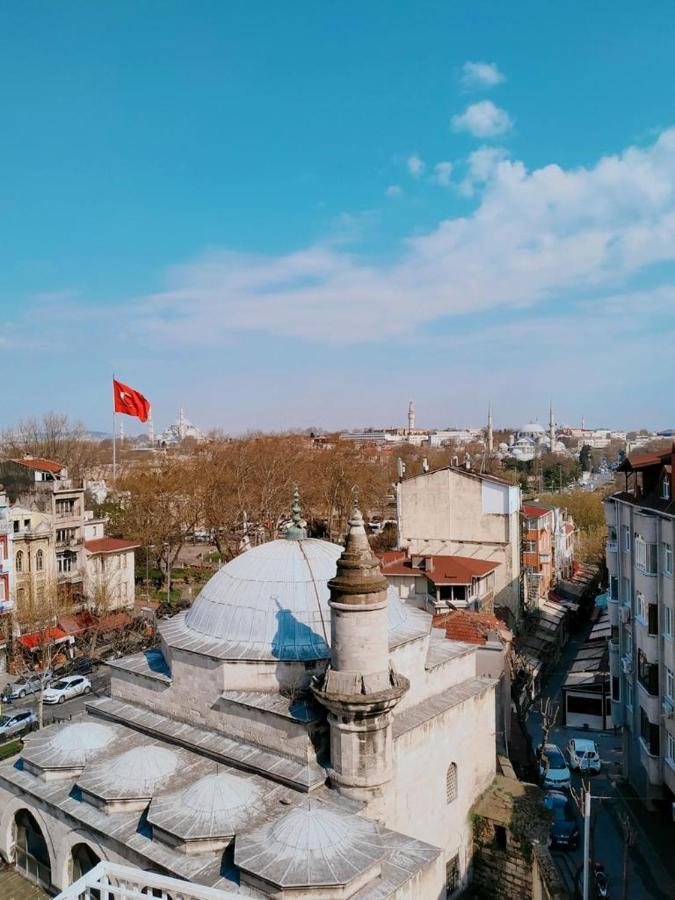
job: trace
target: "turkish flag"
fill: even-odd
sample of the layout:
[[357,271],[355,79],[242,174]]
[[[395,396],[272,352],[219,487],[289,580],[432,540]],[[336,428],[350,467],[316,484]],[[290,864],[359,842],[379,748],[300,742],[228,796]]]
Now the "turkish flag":
[[114,411],[138,418],[142,422],[146,422],[150,409],[150,403],[141,393],[117,380],[113,379],[114,407]]

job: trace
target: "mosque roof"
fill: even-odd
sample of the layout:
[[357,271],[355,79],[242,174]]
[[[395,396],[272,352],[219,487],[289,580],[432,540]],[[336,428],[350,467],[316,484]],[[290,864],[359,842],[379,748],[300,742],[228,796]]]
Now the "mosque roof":
[[26,737],[23,757],[41,769],[75,769],[83,766],[90,760],[109,748],[124,734],[124,730],[116,726],[86,720],[69,724],[60,729],[48,728]]
[[546,433],[546,428],[538,422],[529,422],[524,425],[520,428],[519,433],[524,434],[529,434],[538,433],[536,434]]
[[87,767],[78,781],[78,787],[107,800],[150,798],[156,789],[168,780],[181,766],[180,754],[157,743],[145,742],[111,758],[106,758]]
[[[162,633],[170,644],[199,652],[212,653],[222,658],[294,660],[325,659],[330,658],[331,612],[328,602],[330,595],[327,582],[336,575],[337,561],[343,549],[340,545],[317,539],[280,540],[263,544],[240,555],[222,567],[206,584],[191,607],[185,614],[162,624]],[[395,590],[389,588],[389,636],[409,631],[406,611]]]
[[311,885],[345,885],[381,861],[384,855],[383,841],[376,823],[314,799],[308,799],[283,815],[252,832],[238,837],[235,849],[235,864],[266,881],[282,887],[305,887]]

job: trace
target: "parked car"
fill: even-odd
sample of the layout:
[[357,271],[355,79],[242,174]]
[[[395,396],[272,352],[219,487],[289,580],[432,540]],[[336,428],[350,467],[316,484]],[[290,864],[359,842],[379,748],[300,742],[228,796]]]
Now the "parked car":
[[540,749],[540,759],[539,768],[540,774],[544,788],[561,789],[569,789],[571,782],[571,775],[563,754],[558,746],[552,743],[548,743]]
[[50,704],[62,703],[67,700],[83,694],[88,694],[91,690],[91,683],[88,678],[81,676],[65,676],[52,684],[44,693],[43,698],[44,702]]
[[560,791],[552,790],[546,793],[544,800],[545,807],[553,813],[553,821],[551,825],[549,835],[551,846],[566,849],[572,849],[578,846],[579,838],[579,827],[573,804],[568,795]]
[[2,699],[6,702],[16,699],[22,699],[28,695],[38,693],[42,687],[46,687],[52,681],[52,673],[49,669],[44,672],[21,677],[11,684],[7,685]]
[[573,738],[568,741],[567,748],[570,769],[574,770],[589,771],[597,773],[601,771],[601,761],[597,744],[592,739],[578,738]]
[[68,661],[56,671],[59,678],[68,675],[83,674],[88,674],[92,672],[96,664],[95,660],[89,657],[78,657]]
[[0,741],[4,741],[20,735],[37,727],[37,717],[32,710],[20,709],[7,714],[0,716]]

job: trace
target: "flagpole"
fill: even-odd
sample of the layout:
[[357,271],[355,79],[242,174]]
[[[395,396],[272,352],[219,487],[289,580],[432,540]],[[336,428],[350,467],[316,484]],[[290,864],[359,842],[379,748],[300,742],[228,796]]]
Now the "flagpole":
[[116,430],[115,407],[115,395],[114,382],[115,376],[113,371],[112,380],[113,378],[112,389],[113,404],[112,407],[112,440],[113,462],[113,487],[116,482]]

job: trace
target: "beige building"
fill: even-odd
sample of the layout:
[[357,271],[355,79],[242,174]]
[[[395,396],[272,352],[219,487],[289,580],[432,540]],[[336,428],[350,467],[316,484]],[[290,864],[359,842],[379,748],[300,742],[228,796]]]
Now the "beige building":
[[15,606],[17,620],[21,622],[22,611],[26,609],[26,603],[39,602],[55,584],[56,572],[56,562],[54,536],[51,517],[44,513],[22,506],[12,506],[8,511],[12,536]]
[[97,614],[103,614],[111,610],[126,609],[133,609],[135,598],[135,551],[140,546],[132,541],[102,536],[85,540],[85,568],[84,591],[88,608]]
[[473,558],[499,564],[495,571],[494,598],[494,611],[503,613],[509,624],[518,620],[521,606],[520,579],[520,488],[498,478],[457,467],[447,467],[401,480],[397,485],[399,548],[407,550],[410,555],[444,555]]
[[206,886],[249,898],[354,898],[360,900],[435,900],[458,895],[469,877],[473,851],[472,805],[493,780],[495,769],[495,680],[477,676],[476,646],[447,640],[424,611],[402,604],[370,551],[361,513],[354,511],[345,547],[307,537],[296,516],[286,538],[255,547],[220,568],[189,610],[159,624],[161,647],[112,662],[111,696],[94,699],[81,719],[47,728],[27,739],[19,767],[13,760],[0,764],[0,855],[26,875],[50,889],[62,889],[97,862],[136,868],[124,876],[142,888],[170,891],[160,878],[171,876],[190,882],[179,894],[196,898]]

